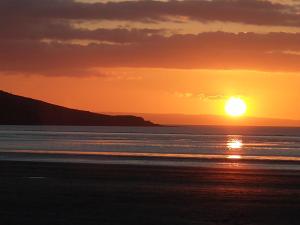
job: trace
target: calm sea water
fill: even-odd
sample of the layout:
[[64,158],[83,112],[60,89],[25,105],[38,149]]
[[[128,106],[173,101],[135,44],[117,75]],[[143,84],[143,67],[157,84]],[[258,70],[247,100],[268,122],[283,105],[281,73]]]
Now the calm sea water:
[[159,165],[196,166],[200,165],[209,166],[239,166],[276,169],[300,169],[300,128],[245,127],[195,126],[165,127],[92,127],[76,126],[72,127],[58,126],[0,126],[0,160],[56,161],[61,162],[104,163],[138,164]]

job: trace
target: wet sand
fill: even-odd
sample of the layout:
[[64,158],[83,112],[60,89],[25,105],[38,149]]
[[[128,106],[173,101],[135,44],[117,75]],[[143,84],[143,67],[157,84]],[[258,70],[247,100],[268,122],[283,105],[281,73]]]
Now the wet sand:
[[8,225],[13,224],[19,225],[36,224],[87,225],[91,224],[112,225],[143,224],[152,225],[173,225],[198,224],[211,225],[215,224],[250,225],[258,224],[265,225],[271,224],[294,225],[300,224],[300,171],[286,171],[243,169],[236,167],[220,169],[195,167],[175,167],[153,166],[78,164],[64,163],[49,163],[0,161],[0,224]]

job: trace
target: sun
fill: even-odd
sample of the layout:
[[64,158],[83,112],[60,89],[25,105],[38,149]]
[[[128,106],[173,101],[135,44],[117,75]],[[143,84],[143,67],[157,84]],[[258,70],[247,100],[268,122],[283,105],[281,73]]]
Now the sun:
[[225,110],[228,115],[233,116],[235,117],[244,115],[246,113],[247,107],[247,106],[244,100],[243,100],[239,97],[230,97],[227,101],[225,106]]

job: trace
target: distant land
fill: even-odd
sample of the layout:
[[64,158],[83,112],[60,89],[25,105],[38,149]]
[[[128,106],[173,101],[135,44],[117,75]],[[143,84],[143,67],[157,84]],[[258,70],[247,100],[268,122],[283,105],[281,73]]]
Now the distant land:
[[[136,116],[141,116],[147,120],[151,120],[152,122],[161,124],[170,125],[213,125],[236,126],[270,126],[291,127],[300,127],[300,120],[283,119],[271,118],[245,117],[233,118],[229,116],[211,115],[201,115],[179,114],[162,114],[140,113],[129,113]],[[117,114],[113,112],[109,114]],[[121,115],[123,113],[117,113]]]
[[0,124],[3,125],[64,125],[107,126],[155,126],[156,124],[145,120],[141,117],[128,115],[108,115],[73,109],[68,108],[25,97],[8,93],[0,90]]

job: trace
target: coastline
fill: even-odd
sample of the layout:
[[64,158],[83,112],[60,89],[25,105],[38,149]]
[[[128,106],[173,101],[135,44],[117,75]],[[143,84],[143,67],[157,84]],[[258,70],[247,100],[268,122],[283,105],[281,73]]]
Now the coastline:
[[133,165],[89,164],[40,162],[0,161],[0,199],[1,203],[0,216],[2,222],[8,224],[141,224],[208,224],[283,224],[296,225],[300,206],[300,171],[288,171],[253,169],[243,169],[235,167],[225,169],[198,167],[157,166]]
[[186,167],[214,168],[218,169],[223,168],[239,167],[241,169],[281,170],[293,170],[300,171],[300,157],[276,156],[260,156],[234,155],[226,154],[220,155],[204,154],[168,153],[146,152],[120,152],[114,151],[110,152],[98,151],[85,151],[63,150],[0,150],[0,161],[33,162],[66,163],[71,164],[75,163],[80,164],[106,164],[117,165],[140,166],[159,166]]

